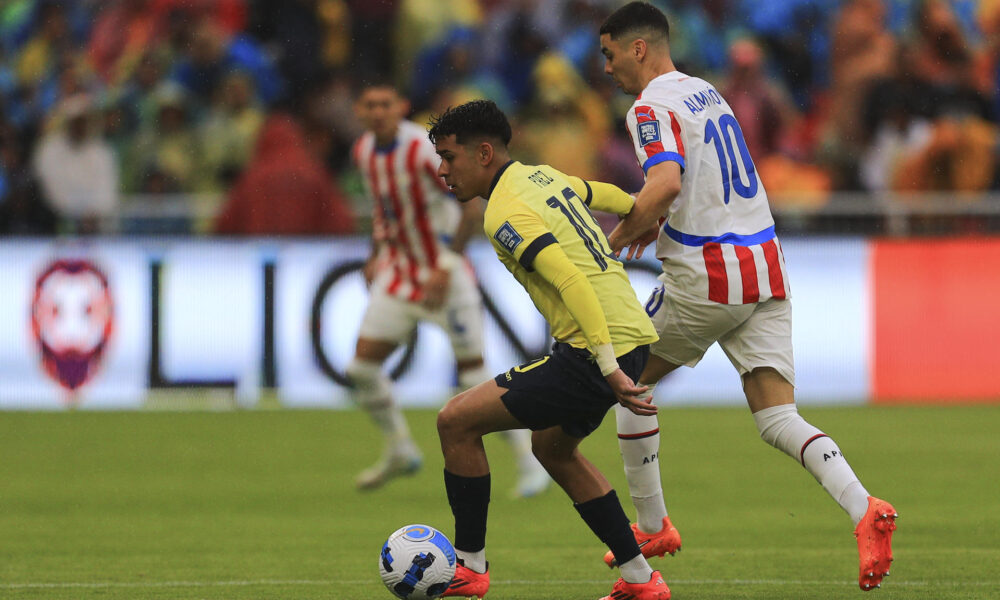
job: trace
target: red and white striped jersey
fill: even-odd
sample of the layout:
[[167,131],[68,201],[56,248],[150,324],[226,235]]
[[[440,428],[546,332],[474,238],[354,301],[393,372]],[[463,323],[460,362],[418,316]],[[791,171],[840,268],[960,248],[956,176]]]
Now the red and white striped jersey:
[[764,187],[757,174],[739,126],[730,107],[713,86],[704,80],[675,71],[658,76],[648,84],[629,111],[626,121],[639,163],[645,174],[654,165],[666,161],[678,162],[682,171],[681,191],[670,207],[657,241],[657,257],[662,260],[666,283],[697,296],[725,304],[743,304],[791,296],[782,251],[775,234],[773,221]]
[[450,252],[448,245],[461,217],[461,210],[442,179],[437,176],[437,168],[440,161],[424,127],[409,121],[401,121],[394,142],[388,147],[377,147],[374,134],[366,131],[354,144],[351,156],[363,177],[366,189],[374,204],[373,232],[375,241],[382,242],[382,248],[377,259],[377,270],[381,276],[387,269],[393,274],[376,278],[387,283],[386,291],[393,296],[414,302],[422,299],[422,286],[443,252]]

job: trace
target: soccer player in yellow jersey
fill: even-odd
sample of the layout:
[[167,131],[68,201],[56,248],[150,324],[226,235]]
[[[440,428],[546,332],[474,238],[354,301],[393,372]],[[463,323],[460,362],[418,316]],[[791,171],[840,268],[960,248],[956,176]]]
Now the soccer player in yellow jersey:
[[555,343],[550,355],[512,369],[452,398],[439,413],[438,430],[445,462],[445,487],[455,520],[454,544],[460,561],[454,579],[444,596],[483,597],[490,587],[484,548],[491,473],[481,438],[489,432],[521,428],[533,429],[532,448],[542,465],[569,496],[585,522],[613,553],[622,574],[608,599],[668,600],[671,593],[659,573],[653,571],[640,551],[619,500],[605,476],[578,451],[579,442],[599,426],[607,410],[619,402],[637,414],[656,414],[656,408],[634,383],[647,361],[649,344],[658,340],[651,323],[638,301],[621,264],[616,259],[587,207],[625,215],[631,210],[633,198],[616,187],[568,176],[548,166],[527,166],[511,160],[507,150],[512,131],[505,116],[492,101],[474,101],[448,110],[431,123],[430,138],[442,160],[438,172],[461,203],[482,197],[488,201],[483,224],[499,258],[528,293],[549,324]]

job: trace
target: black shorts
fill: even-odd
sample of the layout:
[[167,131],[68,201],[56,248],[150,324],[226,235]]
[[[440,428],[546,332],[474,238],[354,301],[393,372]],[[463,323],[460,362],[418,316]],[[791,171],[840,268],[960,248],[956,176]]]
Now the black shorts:
[[[584,438],[598,428],[609,408],[618,403],[615,395],[588,350],[575,348],[567,344],[556,342],[550,355],[514,368],[494,378],[498,386],[507,390],[501,398],[508,411],[530,430],[540,430],[559,425],[570,436]],[[619,357],[618,362],[624,373],[637,382],[649,356],[649,345],[642,345]]]

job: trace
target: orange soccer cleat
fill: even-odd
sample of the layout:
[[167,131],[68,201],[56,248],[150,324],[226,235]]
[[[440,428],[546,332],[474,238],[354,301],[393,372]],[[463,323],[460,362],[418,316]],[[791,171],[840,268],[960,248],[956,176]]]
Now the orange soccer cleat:
[[891,537],[896,528],[895,520],[899,516],[892,505],[883,500],[868,496],[868,509],[853,533],[857,539],[860,564],[859,575],[859,587],[865,591],[880,587],[882,578],[889,575],[890,564],[893,560],[891,545]]
[[484,598],[489,589],[490,582],[489,578],[488,563],[487,564],[487,572],[480,574],[466,567],[463,562],[459,559],[453,579],[446,591],[440,597],[457,597],[466,598],[470,600],[480,600]]
[[[669,517],[663,517],[663,525],[660,531],[652,534],[648,534],[638,529],[638,525],[634,523],[631,526],[637,542],[644,557],[649,558],[653,556],[658,556],[662,557],[666,554],[674,555],[676,551],[681,550],[681,538],[679,533],[670,521]],[[603,559],[610,569],[616,567],[617,563],[612,552],[608,551]]]
[[620,578],[614,585],[611,594],[600,600],[670,600],[671,594],[669,587],[666,584],[659,571],[653,571],[650,580],[645,583],[629,583]]

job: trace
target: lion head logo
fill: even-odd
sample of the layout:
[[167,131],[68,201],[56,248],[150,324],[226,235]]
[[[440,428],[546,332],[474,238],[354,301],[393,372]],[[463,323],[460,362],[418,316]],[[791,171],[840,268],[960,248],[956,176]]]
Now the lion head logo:
[[47,267],[37,279],[31,310],[32,331],[40,347],[42,363],[46,373],[67,390],[74,392],[92,378],[98,371],[113,329],[113,304],[106,276],[97,266],[85,260],[58,260]]

